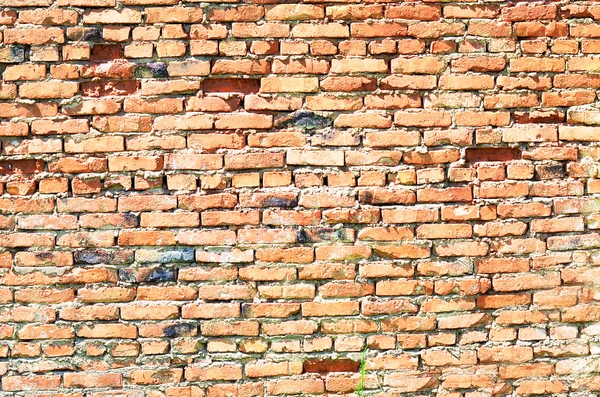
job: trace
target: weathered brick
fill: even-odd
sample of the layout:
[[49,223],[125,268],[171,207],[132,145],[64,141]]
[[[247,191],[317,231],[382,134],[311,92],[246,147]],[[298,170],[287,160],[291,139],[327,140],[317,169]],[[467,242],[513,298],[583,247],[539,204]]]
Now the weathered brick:
[[515,2],[511,3],[333,1],[302,3],[152,0],[0,0],[0,56],[4,83],[0,85],[1,182],[0,187],[0,283],[0,340],[2,388],[5,393],[70,396],[86,394],[208,397],[354,393],[360,382],[360,352],[366,347],[364,392],[379,394],[496,394],[543,395],[593,392],[597,388],[594,340],[600,311],[597,299],[598,177],[600,116],[596,110],[600,45],[600,8],[592,3]]
[[293,4],[282,4],[278,5],[267,6],[265,10],[265,20],[312,20],[321,19],[325,16],[325,11],[323,7],[315,5]]

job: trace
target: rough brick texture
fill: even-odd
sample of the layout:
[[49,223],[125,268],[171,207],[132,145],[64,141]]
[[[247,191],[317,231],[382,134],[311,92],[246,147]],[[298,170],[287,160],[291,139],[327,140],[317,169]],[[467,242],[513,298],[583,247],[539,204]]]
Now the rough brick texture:
[[540,395],[591,396],[600,390],[600,166],[600,114],[596,90],[600,88],[600,4],[593,1],[524,2],[447,0],[398,1],[374,0],[283,2],[259,0],[0,0],[0,189],[0,372],[3,397],[238,397],[300,395],[353,396],[360,382],[361,355],[366,357],[363,397],[423,396],[464,397]]

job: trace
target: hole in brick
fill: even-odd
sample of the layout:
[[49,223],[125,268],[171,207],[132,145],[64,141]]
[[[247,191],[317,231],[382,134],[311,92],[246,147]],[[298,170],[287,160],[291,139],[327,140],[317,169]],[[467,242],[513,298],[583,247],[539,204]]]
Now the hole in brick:
[[516,160],[521,159],[521,151],[517,148],[467,148],[465,156],[466,161],[471,162],[499,161],[505,161]]
[[146,64],[140,64],[136,65],[135,74],[138,77],[146,78],[155,77],[168,77],[167,64],[160,62],[153,62]]
[[250,94],[259,92],[260,88],[260,79],[225,78],[221,79],[208,79],[203,82],[203,92],[207,93],[216,92],[224,92],[235,93]]
[[296,199],[288,198],[270,197],[265,201],[265,206],[270,207],[293,207],[297,206],[297,201]]
[[178,337],[187,335],[192,333],[196,328],[193,324],[175,324],[171,325],[165,327],[163,332],[166,337]]
[[5,62],[14,62],[19,63],[24,61],[25,57],[25,49],[20,47],[10,47],[10,56],[8,57],[7,58]]
[[348,359],[316,359],[314,360],[310,360],[304,361],[303,365],[303,369],[304,373],[319,373],[342,372],[358,372],[360,368],[360,362],[355,361]]
[[304,228],[300,229],[297,233],[297,238],[299,243],[304,243],[325,242],[329,241],[342,242],[351,242],[353,238],[349,229],[345,228],[338,229],[330,228],[321,227],[317,228]]
[[275,121],[275,126],[278,128],[299,128],[305,130],[312,130],[328,128],[333,124],[332,120],[310,111],[298,111],[280,118]]
[[139,283],[143,282],[152,283],[175,281],[177,278],[177,274],[176,269],[160,267],[156,268],[142,268],[120,269],[119,270],[118,274],[120,282]]

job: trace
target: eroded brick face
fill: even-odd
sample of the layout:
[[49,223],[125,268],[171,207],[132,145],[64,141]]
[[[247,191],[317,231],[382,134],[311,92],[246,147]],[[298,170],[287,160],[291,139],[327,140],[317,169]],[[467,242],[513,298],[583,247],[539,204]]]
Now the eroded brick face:
[[0,370],[2,395],[20,397],[239,397],[296,395],[353,396],[360,382],[361,358],[365,349],[364,397],[422,396],[473,397],[496,395],[593,395],[600,390],[599,326],[600,172],[600,114],[596,92],[600,85],[600,3],[579,1],[312,1],[285,3],[269,0],[225,1],[167,0],[0,0],[0,305]]

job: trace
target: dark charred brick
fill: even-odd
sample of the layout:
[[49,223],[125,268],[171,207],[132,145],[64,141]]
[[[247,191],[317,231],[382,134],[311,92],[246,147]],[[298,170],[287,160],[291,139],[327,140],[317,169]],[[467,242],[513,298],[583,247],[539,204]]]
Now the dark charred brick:
[[517,160],[521,158],[521,151],[517,148],[467,148],[466,151],[465,160],[469,162],[503,161]]
[[311,360],[307,360],[303,362],[303,373],[317,373],[324,374],[334,372],[360,372],[360,362],[349,359],[315,359]]
[[66,33],[68,39],[74,41],[97,42],[103,40],[102,35],[102,30],[96,27],[71,27],[67,29],[67,35]]
[[564,179],[566,176],[565,170],[563,164],[552,164],[548,165],[535,165],[535,173],[536,179],[542,180],[551,179]]
[[102,264],[119,265],[132,263],[134,260],[134,251],[125,249],[113,250],[92,249],[88,250],[76,251],[74,254],[74,261],[78,263],[94,265],[97,264]]
[[161,267],[157,268],[135,268],[119,269],[119,280],[124,282],[135,283],[159,283],[172,281],[176,281],[177,277],[177,269]]
[[24,62],[25,58],[25,51],[23,47],[15,46],[8,46],[6,47],[0,48],[0,63],[19,63]]
[[104,60],[112,60],[119,59],[123,58],[123,47],[120,45],[103,45],[105,44],[99,45],[98,44],[93,46],[92,50],[91,59],[95,61]]

